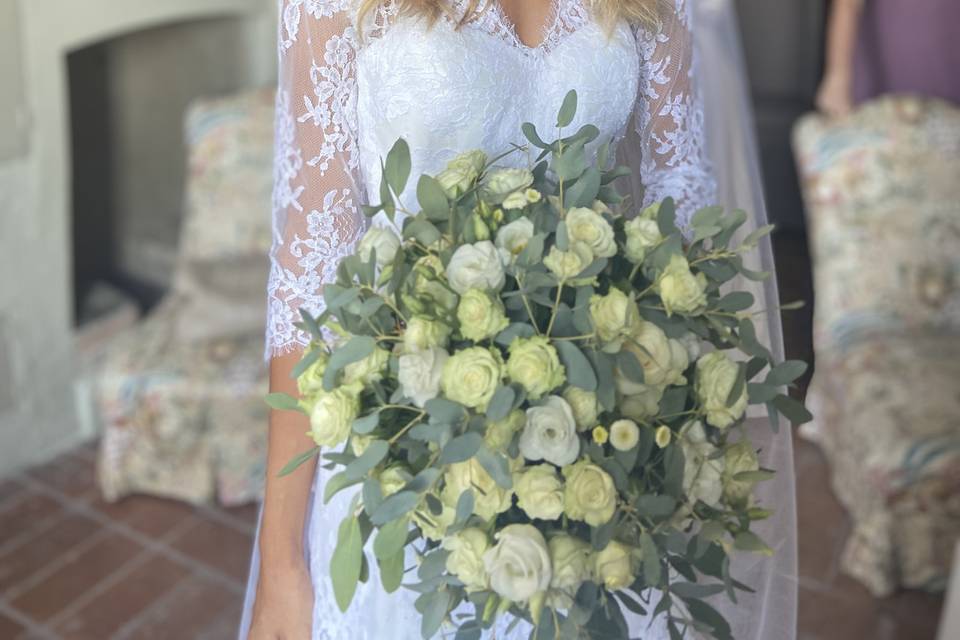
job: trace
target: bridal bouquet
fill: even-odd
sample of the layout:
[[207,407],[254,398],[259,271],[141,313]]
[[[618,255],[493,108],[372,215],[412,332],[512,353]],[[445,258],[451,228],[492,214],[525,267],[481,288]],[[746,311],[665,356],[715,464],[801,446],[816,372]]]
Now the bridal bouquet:
[[[728,572],[734,550],[772,553],[750,526],[770,514],[751,498],[754,485],[770,477],[742,428],[747,404],[766,403],[775,429],[778,413],[798,423],[810,415],[780,390],[804,372],[803,362],[777,362],[756,339],[749,292],[719,292],[733,276],[765,277],[744,268],[741,259],[769,229],[760,229],[737,247],[730,240],[747,216],[713,207],[697,211],[686,236],[677,227],[670,199],[634,214],[613,187],[624,168],[608,169],[608,145],[585,149],[599,134],[592,125],[549,143],[528,123],[522,130],[531,145],[513,153],[540,153],[530,168],[500,168],[480,150],[460,154],[437,176],[421,176],[417,185],[419,211],[404,211],[396,201],[410,175],[409,149],[400,140],[385,159],[379,205],[365,208],[368,215],[406,213],[401,237],[388,227],[371,227],[325,289],[326,311],[317,318],[303,312],[303,326],[315,338],[296,369],[301,399],[272,393],[271,406],[309,414],[316,447],[289,463],[286,474],[323,449],[321,462],[338,471],[324,486],[324,499],[349,488],[355,491],[350,515],[340,525],[330,571],[337,603],[344,611],[375,560],[384,590],[407,588],[417,592],[424,639],[436,635],[445,620],[456,627],[457,640],[476,639],[506,614],[533,624],[532,638],[628,638],[623,611],[666,616],[673,638],[692,630],[729,639],[730,627],[707,598],[749,589]],[[558,116],[558,131],[571,124],[577,94],[570,92]],[[651,589],[662,595],[652,606]]]

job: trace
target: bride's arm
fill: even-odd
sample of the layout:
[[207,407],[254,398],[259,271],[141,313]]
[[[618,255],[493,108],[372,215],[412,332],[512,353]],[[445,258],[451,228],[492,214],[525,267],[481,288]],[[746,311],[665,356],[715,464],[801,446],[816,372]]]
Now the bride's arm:
[[[298,0],[280,0],[279,54],[280,58],[275,140],[274,236],[268,294],[267,354],[271,359],[270,390],[298,396],[297,384],[290,374],[312,337],[296,327],[301,307],[315,315],[323,310],[322,284],[333,280],[340,257],[351,251],[364,226],[358,199],[354,125],[356,36],[348,16],[341,7],[347,4],[336,0],[305,3]],[[307,434],[310,424],[304,415],[276,411],[271,414],[266,488],[260,536],[261,569],[251,637],[309,637],[312,594],[304,556],[303,535],[316,464],[314,460],[281,479],[277,474],[293,457],[314,446]]]
[[640,148],[640,175],[645,188],[644,205],[671,197],[676,201],[679,223],[683,226],[697,209],[715,203],[716,183],[705,152],[703,103],[695,81],[696,62],[693,43],[692,0],[670,0],[663,5],[673,7],[662,12],[660,24],[655,28],[639,28],[637,38],[641,63],[640,86],[634,125]]

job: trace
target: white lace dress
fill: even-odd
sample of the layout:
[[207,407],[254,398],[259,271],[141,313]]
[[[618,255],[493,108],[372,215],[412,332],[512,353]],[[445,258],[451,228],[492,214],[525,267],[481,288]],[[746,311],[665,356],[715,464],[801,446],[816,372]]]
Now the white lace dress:
[[[357,26],[355,0],[280,0],[280,86],[277,100],[274,226],[267,337],[267,356],[303,348],[310,338],[295,327],[301,306],[317,314],[323,309],[322,284],[333,280],[339,259],[352,251],[367,222],[359,209],[370,193],[376,201],[380,182],[380,160],[400,136],[410,144],[414,175],[439,172],[457,152],[480,147],[492,156],[524,141],[520,125],[528,120],[550,134],[562,99],[570,89],[577,89],[580,104],[570,132],[586,122],[598,126],[602,138],[620,141],[620,158],[629,162],[643,181],[646,203],[673,196],[684,219],[714,198],[714,183],[703,153],[703,112],[692,81],[694,65],[688,0],[668,0],[673,6],[656,30],[620,22],[609,36],[591,17],[586,0],[557,0],[538,47],[525,45],[496,1],[479,0],[479,15],[457,29],[450,17],[442,17],[429,29],[421,19],[399,14],[388,0]],[[328,472],[318,468],[314,503],[306,534],[316,597],[312,640],[419,640],[419,617],[412,604],[415,594],[402,589],[393,595],[383,594],[374,565],[345,615],[337,609],[328,577],[328,563],[350,496],[345,491],[324,506],[321,496]],[[666,639],[666,632],[637,619],[631,621],[632,635]],[[530,630],[523,623],[509,632],[499,628],[495,638],[527,638]],[[399,200],[413,206],[416,179]],[[469,2],[451,1],[452,15],[459,16]],[[527,159],[514,153],[506,163],[527,163]],[[256,583],[257,563],[254,558],[251,585]],[[385,218],[376,218],[373,224],[390,224]]]

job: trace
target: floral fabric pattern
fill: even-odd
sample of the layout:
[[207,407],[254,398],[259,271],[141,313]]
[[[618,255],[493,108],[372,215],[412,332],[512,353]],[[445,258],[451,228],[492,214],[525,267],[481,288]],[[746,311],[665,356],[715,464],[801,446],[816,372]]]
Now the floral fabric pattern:
[[960,257],[960,187],[954,163],[960,152],[960,111],[942,102],[889,96],[866,105],[850,118],[833,124],[810,116],[797,127],[795,142],[808,210],[817,297],[815,324],[816,371],[808,398],[818,422],[812,433],[831,460],[835,492],[851,513],[855,527],[843,555],[843,567],[877,595],[887,595],[899,586],[940,589],[945,585],[954,543],[960,535]]
[[263,257],[272,241],[269,223],[273,90],[197,102],[187,115],[186,132],[190,149],[186,210],[173,289],[143,321],[112,341],[96,376],[96,398],[103,430],[97,477],[106,500],[116,500],[130,493],[146,493],[195,502],[218,501],[229,506],[257,500],[262,492],[266,446],[267,407],[262,400],[267,391],[267,375],[262,359],[263,304],[262,295],[267,265]]

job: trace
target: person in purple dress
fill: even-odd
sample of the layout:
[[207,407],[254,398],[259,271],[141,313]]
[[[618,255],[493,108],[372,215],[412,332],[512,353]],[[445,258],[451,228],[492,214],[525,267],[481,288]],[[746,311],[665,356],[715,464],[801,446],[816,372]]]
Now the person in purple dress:
[[843,116],[861,103],[877,96],[894,93],[902,93],[941,98],[960,105],[960,2],[956,0],[833,0],[828,30],[826,71],[816,99],[817,108],[831,116]]

